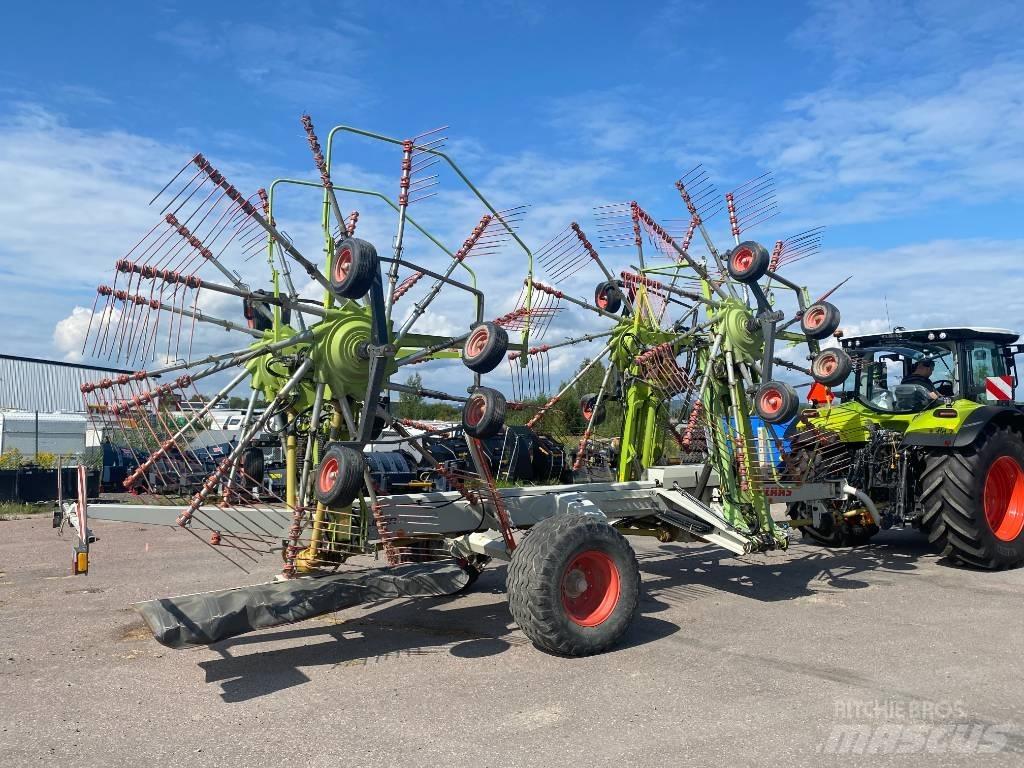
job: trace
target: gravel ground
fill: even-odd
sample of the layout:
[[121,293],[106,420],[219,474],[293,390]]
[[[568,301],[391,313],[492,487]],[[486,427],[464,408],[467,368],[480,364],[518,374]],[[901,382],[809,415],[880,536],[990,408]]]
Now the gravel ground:
[[620,647],[602,656],[580,659],[555,658],[534,649],[512,622],[503,596],[505,568],[488,569],[471,593],[459,598],[385,602],[192,650],[171,651],[154,642],[130,605],[140,600],[267,580],[277,570],[271,560],[247,576],[182,532],[97,522],[91,575],[69,577],[71,546],[42,517],[0,522],[0,766],[58,765],[93,766],[187,765],[418,766],[464,764],[479,766],[643,766],[1024,765],[1024,570],[985,574],[955,567],[929,552],[923,538],[910,531],[883,532],[868,549],[831,551],[797,544],[787,552],[740,559],[708,546],[656,546],[650,539],[635,539],[645,584],[640,614]]

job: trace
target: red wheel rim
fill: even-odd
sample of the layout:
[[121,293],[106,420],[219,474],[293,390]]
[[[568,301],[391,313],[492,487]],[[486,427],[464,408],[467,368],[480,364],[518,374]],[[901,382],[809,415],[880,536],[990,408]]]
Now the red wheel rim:
[[339,282],[344,281],[351,267],[353,259],[351,249],[347,247],[336,254],[333,271],[334,281]]
[[1024,529],[1024,470],[1016,460],[1008,456],[1000,456],[990,467],[987,474],[983,491],[985,513],[988,524],[996,538],[1002,541],[1009,542],[1016,540]]
[[620,578],[618,569],[613,559],[607,553],[597,550],[587,550],[577,555],[570,563],[563,576],[561,585],[562,603],[570,619],[579,626],[592,627],[601,624],[611,616],[620,598]]
[[468,426],[475,426],[479,424],[483,418],[486,410],[486,402],[484,397],[479,395],[472,396],[467,405],[465,416],[466,422]]
[[609,302],[608,295],[608,288],[600,291],[596,297],[596,304],[599,308],[603,309],[607,308]]
[[583,407],[582,412],[583,418],[589,421],[591,419],[594,412],[593,407],[589,405]]
[[831,353],[826,353],[819,356],[814,364],[818,375],[826,377],[832,374],[838,367],[838,361],[835,354]]
[[753,263],[754,259],[754,253],[748,248],[743,248],[736,251],[732,257],[732,264],[734,271],[742,273],[749,269]]
[[489,338],[490,332],[487,326],[480,326],[472,332],[466,342],[465,346],[465,350],[467,358],[472,359],[479,357],[483,352]]
[[783,397],[782,392],[777,389],[768,389],[763,392],[759,399],[760,408],[762,412],[767,415],[773,415],[777,413],[781,410],[783,402]]
[[329,457],[322,462],[317,480],[320,491],[324,493],[329,493],[336,483],[339,470],[339,463],[337,459],[333,457]]
[[805,328],[806,327],[813,330],[821,326],[824,322],[826,313],[824,309],[820,307],[813,307],[805,314],[804,321]]

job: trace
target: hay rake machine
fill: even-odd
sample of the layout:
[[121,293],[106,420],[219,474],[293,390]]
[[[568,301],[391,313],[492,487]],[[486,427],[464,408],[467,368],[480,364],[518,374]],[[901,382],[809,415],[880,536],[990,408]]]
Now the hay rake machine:
[[[821,234],[815,230],[767,248],[740,235],[775,213],[771,178],[762,177],[720,199],[699,168],[676,183],[688,218],[662,224],[635,202],[595,209],[601,248],[633,248],[635,262],[616,272],[576,223],[533,254],[518,233],[523,208],[498,209],[485,198],[445,153],[439,131],[404,141],[344,126],[332,128],[323,150],[308,115],[302,121],[320,180],[281,179],[247,197],[199,154],[154,198],[164,219],[119,260],[111,284],[99,287],[85,352],[138,365],[138,372],[83,385],[87,404],[109,439],[135,451],[139,465],[124,481],[134,503],[96,503],[87,512],[94,518],[179,526],[245,570],[266,553],[280,553],[283,577],[271,584],[142,603],[140,611],[160,641],[173,646],[211,642],[252,629],[295,621],[361,602],[389,597],[452,594],[466,588],[491,558],[509,561],[508,586],[512,615],[536,646],[575,656],[605,650],[624,633],[637,607],[638,563],[623,534],[656,535],[661,541],[708,541],[740,555],[786,547],[787,531],[772,520],[771,499],[840,498],[855,492],[840,480],[805,484],[775,427],[796,417],[799,400],[794,387],[774,375],[780,369],[827,384],[845,376],[850,361],[842,350],[818,347],[839,325],[838,310],[778,273],[781,265],[812,253]],[[498,488],[493,460],[482,441],[501,432],[508,412],[527,410],[527,426],[538,427],[585,372],[603,360],[602,386],[580,403],[586,422],[569,484]],[[459,249],[448,249],[409,213],[438,180],[440,170],[455,177],[483,214]],[[399,174],[398,197],[335,182],[342,137],[394,149]],[[318,194],[325,257],[322,266],[306,256],[276,220],[283,190]],[[422,471],[403,493],[380,493],[364,451],[398,443],[416,448]],[[624,414],[613,482],[579,482],[596,429],[613,399]],[[199,449],[211,411],[243,385],[250,393],[239,437],[218,461]],[[477,282],[473,261],[502,252],[504,269],[517,258],[524,276],[518,300],[495,309]],[[461,422],[450,426],[418,423],[395,414],[395,392],[461,406]],[[369,216],[343,212],[341,200],[366,200],[389,210],[396,224],[386,256],[358,234]],[[455,364],[465,369],[466,391],[413,388],[396,380],[412,365],[428,383]],[[465,319],[452,333],[425,332],[435,301],[454,293]],[[590,358],[559,392],[548,398],[551,352]],[[83,499],[63,513],[78,532],[76,571],[87,571],[90,534]],[[431,451],[431,438],[463,434],[470,461],[458,465]],[[263,449],[273,445],[283,452],[283,492],[263,483]],[[235,349],[204,354],[207,325],[250,338]],[[734,243],[726,251],[716,249],[705,223],[720,210],[727,210]],[[564,317],[589,317],[606,325],[543,343]],[[513,397],[482,383],[506,360],[512,368]],[[270,275],[256,287],[239,271],[262,253]],[[211,310],[223,296],[242,303],[242,320],[222,319]],[[351,558],[371,553],[387,565],[352,567]],[[670,466],[668,440],[693,461]],[[592,298],[577,295],[589,272],[597,282]],[[699,233],[708,255],[692,255],[690,242]],[[782,344],[801,349],[803,360],[779,352]],[[217,388],[209,399],[198,398],[199,386]],[[302,272],[310,284],[300,291],[294,276]]]

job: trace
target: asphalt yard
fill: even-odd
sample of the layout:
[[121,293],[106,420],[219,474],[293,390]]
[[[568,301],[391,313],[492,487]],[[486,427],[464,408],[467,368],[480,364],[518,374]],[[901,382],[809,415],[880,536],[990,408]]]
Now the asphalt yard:
[[619,647],[599,657],[560,659],[534,649],[510,618],[504,595],[505,567],[491,567],[467,595],[444,599],[394,600],[188,650],[172,651],[156,643],[130,605],[136,601],[270,580],[280,565],[270,560],[247,576],[181,531],[97,522],[91,574],[70,577],[71,541],[57,537],[47,516],[0,522],[0,765],[379,766],[625,766],[1024,765],[1024,570],[989,574],[955,567],[930,552],[923,538],[910,530],[882,532],[870,548],[831,551],[797,543],[788,552],[739,558],[705,545],[658,545],[651,539],[634,539],[644,580],[639,616]]

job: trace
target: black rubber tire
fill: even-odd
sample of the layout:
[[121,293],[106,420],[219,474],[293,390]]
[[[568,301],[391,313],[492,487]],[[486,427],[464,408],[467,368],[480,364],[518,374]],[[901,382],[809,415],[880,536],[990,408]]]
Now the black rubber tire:
[[243,452],[241,459],[241,469],[244,474],[244,480],[247,487],[253,485],[262,485],[264,479],[265,467],[265,459],[263,451],[261,448],[250,447]]
[[[249,328],[260,331],[272,330],[273,324],[271,319],[257,308],[261,307],[273,315],[274,306],[268,302],[255,299],[243,299],[243,314]],[[282,325],[290,324],[290,308],[282,307],[280,311]],[[261,289],[254,291],[257,296],[272,296],[271,292]]]
[[607,312],[614,313],[618,313],[622,306],[622,293],[618,284],[614,282],[606,281],[598,284],[595,290],[595,305],[599,308]]
[[794,418],[799,410],[800,403],[798,395],[790,385],[779,381],[769,381],[761,384],[756,391],[754,398],[754,406],[756,414],[767,423],[773,424],[786,422]]
[[464,405],[462,413],[462,426],[464,431],[468,436],[479,439],[486,439],[499,433],[504,425],[506,410],[506,401],[504,396],[500,391],[486,387],[478,387],[472,393]]
[[319,502],[329,507],[345,507],[351,504],[361,493],[363,486],[363,475],[366,464],[362,453],[350,447],[337,444],[328,444],[317,468],[314,483],[314,495]]
[[[493,371],[505,357],[508,347],[508,335],[506,330],[495,322],[486,321],[475,325],[466,341],[462,353],[463,364],[472,371],[483,374]],[[473,347],[479,347],[475,354],[471,354],[467,351]]]
[[[590,414],[597,399],[597,393],[588,393],[581,398],[580,403],[580,411],[584,422],[589,422],[590,418]],[[594,427],[604,422],[606,415],[605,403],[603,399],[594,417],[593,423]]]
[[731,277],[736,280],[745,283],[755,283],[766,274],[770,265],[771,257],[767,249],[762,245],[754,241],[745,241],[740,243],[727,253],[727,268]]
[[[867,526],[853,525],[840,521],[829,529],[825,530],[808,525],[799,527],[802,538],[823,546],[832,547],[852,547],[866,545],[873,536],[879,532],[879,527],[873,523]],[[789,504],[787,510],[788,516],[792,519],[798,519],[811,514],[802,503]]]
[[[516,622],[536,647],[547,652],[570,656],[583,656],[603,652],[615,644],[627,630],[636,612],[639,598],[640,576],[635,553],[623,536],[601,517],[577,512],[557,515],[542,521],[531,528],[515,551],[508,569],[507,588],[510,611]],[[563,598],[563,584],[569,567],[580,554],[595,551],[609,558],[617,574],[619,586],[618,597],[606,619],[593,626],[583,626],[572,618]]]
[[808,338],[818,340],[826,338],[834,333],[838,328],[842,317],[837,307],[826,301],[813,304],[806,308],[801,317],[801,330]]
[[819,353],[811,363],[811,372],[814,380],[829,388],[842,383],[846,380],[852,370],[852,360],[846,351],[840,348],[829,348]]
[[984,504],[986,485],[990,470],[998,458],[1008,457],[1024,469],[1024,436],[1018,429],[990,423],[969,447],[940,451],[931,451],[926,455],[921,477],[921,497],[922,513],[920,525],[930,541],[942,554],[974,567],[993,570],[1014,567],[1024,563],[1024,529],[1011,541],[1004,541],[996,537],[986,518]]
[[342,239],[336,244],[330,272],[330,281],[335,294],[345,299],[359,299],[369,291],[375,277],[379,272],[379,259],[373,244],[359,238],[347,237]]

